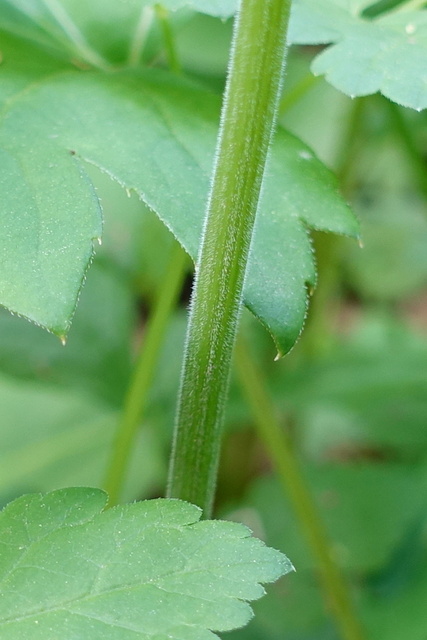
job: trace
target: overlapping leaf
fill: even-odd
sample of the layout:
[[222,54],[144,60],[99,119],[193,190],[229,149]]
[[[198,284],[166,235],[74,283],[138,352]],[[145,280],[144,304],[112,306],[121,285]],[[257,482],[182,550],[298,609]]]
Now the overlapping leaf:
[[[72,55],[81,60],[102,68],[114,64],[122,64],[133,55],[132,50],[141,35],[139,31],[147,30],[152,21],[154,0],[92,0],[88,3],[84,0],[3,0],[0,4],[0,24],[10,32],[33,41],[61,55]],[[191,9],[205,14],[223,18],[231,17],[236,8],[236,2],[228,0],[164,0],[161,5],[172,12],[182,9]]]
[[[60,334],[67,332],[85,268],[91,256],[93,239],[101,234],[98,204],[80,159],[99,166],[127,188],[135,190],[166,224],[194,258],[197,254],[218,126],[219,100],[213,95],[188,82],[176,79],[164,72],[106,75],[93,72],[84,73],[68,71],[38,82],[8,100],[3,111],[0,126],[0,141],[4,198],[1,205],[5,231],[1,239],[4,264],[1,286],[1,302],[7,307]],[[292,347],[301,329],[306,311],[306,283],[314,284],[315,274],[311,249],[305,226],[357,235],[357,224],[336,189],[333,177],[301,142],[282,130],[277,134],[264,185],[244,296],[246,304],[274,335],[279,352],[284,353]],[[5,55],[5,69],[10,72],[13,67],[12,47]]]
[[[379,91],[395,102],[419,110],[427,107],[427,82],[424,63],[427,53],[427,10],[405,10],[405,2],[396,10],[370,19],[364,12],[375,4],[372,0],[293,0],[288,41],[295,44],[334,44],[316,57],[312,67],[315,74],[322,74],[338,89],[351,96],[364,96]],[[0,18],[4,28],[56,50],[73,54],[82,60],[105,69],[112,63],[122,64],[132,58],[132,43],[137,33],[137,24],[145,22],[143,12],[153,6],[154,0],[128,0],[121,2],[98,0],[89,3],[82,0],[52,0],[48,2],[21,0],[7,0],[0,5]],[[221,18],[231,17],[237,8],[237,0],[166,0],[161,4],[174,12],[179,9],[188,8]]]
[[134,328],[134,301],[127,286],[114,270],[97,263],[91,268],[90,277],[82,293],[77,313],[66,349],[58,341],[24,320],[12,317],[4,309],[0,310],[0,370],[7,375],[26,380],[35,379],[48,385],[78,388],[99,398],[113,406],[121,406],[122,401],[131,368],[131,338]]
[[425,61],[427,57],[427,10],[409,11],[403,9],[369,20],[363,16],[363,11],[374,2],[363,0],[295,0],[290,30],[290,42],[301,44],[334,44],[315,58],[312,68],[315,74],[323,74],[332,85],[352,97],[367,95],[379,91],[397,103],[419,110],[427,108],[427,78]]
[[199,521],[201,511],[195,506],[175,500],[156,500],[131,504],[101,513],[107,496],[96,489],[68,489],[44,495],[36,494],[24,496],[9,505],[0,515],[1,548],[0,563],[0,634],[3,640],[89,638],[93,640],[127,640],[131,638],[146,640],[213,640],[217,636],[211,631],[225,631],[246,624],[252,613],[247,601],[258,599],[265,593],[260,583],[273,581],[293,568],[286,557],[253,538],[245,527],[231,522]]

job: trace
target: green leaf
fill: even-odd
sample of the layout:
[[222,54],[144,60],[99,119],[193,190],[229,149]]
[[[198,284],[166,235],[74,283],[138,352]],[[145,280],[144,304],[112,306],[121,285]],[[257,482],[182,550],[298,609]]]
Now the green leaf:
[[[97,203],[88,180],[82,177],[80,158],[99,167],[127,188],[134,190],[167,225],[193,258],[197,256],[218,124],[219,100],[215,96],[193,84],[161,72],[107,76],[95,73],[69,72],[44,81],[16,96],[5,108],[0,128],[0,147],[4,148],[4,178],[8,170],[9,199],[1,203],[8,233],[3,235],[4,253],[7,258],[0,295],[5,306],[59,333],[67,332],[84,271],[92,249],[92,238],[100,234]],[[305,145],[281,129],[276,137],[259,212],[244,295],[245,303],[273,335],[280,353],[287,353],[300,333],[306,312],[306,284],[314,285],[315,275],[312,252],[305,226],[357,236],[357,224],[347,206],[337,193],[335,180]],[[44,251],[38,250],[34,236],[36,229]],[[30,176],[18,174],[17,159]],[[22,230],[22,210],[26,216],[24,234]],[[48,281],[49,289],[43,288],[43,280]],[[77,255],[71,265],[72,252]]]
[[[17,130],[13,141],[8,142],[3,139],[0,151],[0,187],[2,194],[2,221],[3,231],[0,242],[0,251],[3,257],[0,281],[1,300],[3,305],[63,337],[69,329],[84,275],[93,254],[93,241],[101,236],[101,222],[99,205],[95,194],[78,160],[68,158],[65,150],[61,152],[50,140],[29,141],[25,130]],[[70,202],[74,210],[70,217]],[[24,152],[19,154],[19,146]]]
[[363,226],[364,251],[356,253],[351,245],[347,247],[344,259],[348,279],[353,288],[369,300],[375,299],[380,301],[397,300],[422,292],[427,282],[427,220],[425,214],[425,202],[415,197],[409,190],[405,193],[396,194],[391,190],[379,190],[373,197],[373,201],[363,210],[357,206]]
[[90,277],[83,290],[66,348],[46,333],[22,319],[13,317],[4,310],[0,309],[0,370],[12,377],[28,380],[34,380],[54,386],[79,389],[92,396],[100,398],[111,406],[121,406],[131,370],[131,343],[134,326],[134,301],[123,278],[107,263],[102,264],[97,260],[91,269]]
[[[46,491],[71,485],[84,485],[101,486],[119,418],[118,413],[89,395],[74,391],[57,389],[52,385],[14,380],[2,375],[0,379],[0,401],[2,408],[2,419],[0,425],[0,439],[2,443],[0,458],[0,504],[23,493],[34,491]],[[125,493],[126,499],[132,500],[161,486],[166,474],[163,444],[148,422],[137,438]]]
[[[305,471],[320,513],[326,527],[336,561],[345,571],[368,572],[377,571],[386,565],[403,537],[416,519],[422,515],[424,510],[423,493],[427,485],[427,467],[412,468],[407,465],[362,463],[342,464],[321,464],[306,466]],[[278,548],[286,547],[298,571],[316,566],[302,537],[290,504],[276,478],[266,477],[254,483],[245,506],[256,509],[265,528],[267,542]]]
[[302,425],[305,450],[318,457],[333,458],[341,452],[362,456],[372,454],[387,458],[394,456],[407,461],[422,460],[427,452],[427,433],[425,427],[427,419],[427,395],[425,391],[425,373],[427,365],[427,342],[398,323],[379,317],[366,317],[356,329],[347,344],[340,341],[327,357],[319,358],[293,370],[277,372],[272,384],[278,400],[283,396],[283,389],[288,390],[283,400]]
[[[316,573],[298,567],[295,574],[288,580],[279,582],[268,589],[268,596],[254,603],[254,618],[247,627],[231,632],[227,640],[336,640],[336,634],[328,626],[328,613],[324,605],[317,581]],[[330,633],[325,633],[326,629]]]
[[[363,96],[379,91],[395,102],[419,110],[427,107],[427,86],[424,76],[424,61],[427,51],[427,10],[411,11],[403,9],[369,19],[364,11],[376,3],[371,0],[294,0],[288,37],[291,44],[334,44],[315,58],[312,68],[316,75],[323,74],[333,86],[350,96]],[[141,12],[153,5],[155,0],[127,0],[121,3],[103,0],[94,0],[89,3],[82,0],[52,0],[48,3],[37,0],[7,0],[0,5],[0,15],[2,28],[68,57],[73,57],[107,70],[112,64],[124,64],[128,58]],[[164,0],[163,5],[172,12],[186,8],[224,19],[234,15],[237,3],[233,0]]]
[[357,0],[350,3],[345,0],[293,0],[288,37],[291,44],[326,44],[338,41],[354,24],[362,8],[358,6]]
[[[42,50],[26,43],[25,40],[18,40],[8,34],[0,32],[0,44],[2,55],[2,59],[0,69],[1,76],[0,91],[0,105],[3,106],[5,101],[22,91],[30,84],[38,81],[50,74],[56,73],[64,69],[64,64],[53,56]],[[0,2],[0,11],[2,6]]]
[[[126,0],[119,2],[112,0],[92,0],[88,3],[83,0],[4,0],[0,5],[0,22],[2,29],[36,43],[60,56],[73,57],[97,67],[106,69],[112,64],[124,64],[129,60],[134,38],[138,38],[138,25],[144,23],[149,27],[153,14],[149,11],[156,4],[155,0]],[[173,13],[182,9],[190,9],[223,19],[228,18],[235,12],[237,3],[232,0],[164,0],[161,5]]]
[[253,613],[246,601],[260,598],[265,592],[259,583],[274,581],[293,568],[286,557],[253,538],[244,526],[231,522],[199,521],[201,511],[193,505],[173,500],[156,500],[125,505],[100,513],[105,504],[106,494],[93,489],[68,489],[44,495],[26,495],[7,506],[0,515],[0,529],[3,548],[0,558],[0,580],[2,595],[0,606],[0,634],[3,640],[88,638],[95,640],[155,639],[202,640],[216,637],[211,631],[224,631],[246,624]]
[[[388,119],[382,119],[383,131],[370,132],[358,154],[358,160],[352,174],[352,182],[358,185],[351,202],[360,219],[363,232],[363,251],[356,251],[350,242],[343,242],[344,271],[352,289],[367,300],[398,301],[421,292],[427,281],[427,230],[426,201],[421,190],[422,186],[421,180],[414,180],[414,160],[406,155],[404,147],[397,145]],[[425,128],[424,118],[413,115],[413,138],[418,141],[422,136],[422,129],[418,129],[417,124]],[[367,122],[373,122],[375,117],[379,119],[385,114],[378,109],[367,114]],[[380,100],[373,105],[384,109],[385,101]],[[392,107],[394,113],[398,109]]]
[[[27,136],[32,134],[27,125],[11,132],[9,139],[0,136],[0,186],[3,194],[0,210],[3,231],[0,241],[2,264],[0,279],[1,302],[4,306],[61,336],[65,336],[69,328],[84,275],[93,254],[93,241],[101,236],[102,230],[100,206],[94,190],[80,161],[69,150],[58,147],[46,112],[32,115],[33,124],[39,120],[43,121],[46,129],[41,136],[29,141]],[[4,83],[0,92],[0,99],[12,109],[21,91],[25,91],[32,82],[37,83],[45,73],[57,72],[60,67],[59,63],[51,62],[36,50],[32,61],[32,48],[18,47],[13,39],[5,38],[2,42]],[[6,126],[9,118],[7,108],[0,114],[0,125]],[[31,59],[26,70],[23,52]]]
[[337,43],[320,53],[313,62],[312,69],[316,75],[323,74],[331,84],[351,97],[368,95],[379,91],[391,100],[419,111],[427,107],[427,84],[425,76],[425,61],[427,54],[427,10],[411,11],[401,10],[382,15],[372,20],[363,18],[363,9],[374,3],[363,1],[347,2],[347,0],[296,0],[290,30],[290,41],[299,44],[318,44]]
[[[390,597],[382,597],[381,593],[368,593],[364,595],[364,613],[371,632],[370,637],[374,640],[382,640],[386,638],[390,640],[399,640],[403,637],[407,640],[425,640],[425,618],[424,607],[427,600],[427,565],[425,548],[422,553],[417,559],[417,566],[411,579],[394,594]],[[400,558],[396,558],[396,565],[400,565]]]
[[233,15],[237,9],[237,0],[164,0],[161,4],[165,7],[174,10],[184,7],[189,7],[199,12],[213,16],[223,18],[227,18]]

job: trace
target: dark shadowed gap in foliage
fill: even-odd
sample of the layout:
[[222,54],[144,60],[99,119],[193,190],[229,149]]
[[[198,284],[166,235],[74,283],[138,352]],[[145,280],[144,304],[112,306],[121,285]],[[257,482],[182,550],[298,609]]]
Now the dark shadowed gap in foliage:
[[194,274],[190,272],[185,279],[179,300],[179,305],[183,307],[187,308],[190,302],[191,294],[193,286]]
[[427,520],[424,514],[417,518],[398,545],[388,564],[382,570],[368,578],[367,585],[372,591],[374,595],[380,598],[387,598],[396,597],[400,595],[420,573],[425,561],[425,545],[424,534]]
[[139,298],[138,300],[137,307],[138,317],[142,325],[145,325],[150,313],[150,306],[148,301],[144,298]]

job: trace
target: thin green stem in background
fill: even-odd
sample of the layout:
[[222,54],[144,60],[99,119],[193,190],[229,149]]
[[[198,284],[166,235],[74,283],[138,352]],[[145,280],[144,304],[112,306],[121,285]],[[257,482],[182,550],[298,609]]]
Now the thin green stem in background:
[[[314,241],[318,278],[317,284],[310,302],[309,312],[305,329],[301,342],[303,353],[310,358],[320,355],[330,347],[334,340],[334,330],[335,320],[337,316],[341,283],[341,273],[339,267],[339,257],[342,239],[332,234],[318,232],[314,237]],[[362,120],[366,103],[364,98],[358,98],[349,102],[348,116],[342,133],[335,163],[337,177],[340,183],[340,189],[347,198],[352,194],[352,172],[354,165],[357,161],[362,130]]]
[[134,67],[139,64],[147,37],[153,22],[154,14],[153,6],[143,6],[141,10],[135,31],[130,43],[128,58],[127,62],[128,66]]
[[235,22],[231,58],[223,107],[211,192],[209,197],[201,250],[198,260],[187,335],[186,348],[169,475],[168,496],[187,500],[202,507],[205,516],[210,518],[215,490],[220,448],[224,404],[228,388],[231,361],[242,298],[243,283],[267,154],[275,122],[283,74],[290,0],[243,0]]
[[146,403],[155,368],[163,341],[168,321],[182,287],[188,261],[187,256],[182,248],[175,241],[157,301],[145,327],[145,332],[131,382],[126,397],[122,417],[119,424],[107,473],[104,487],[109,495],[109,505],[112,506],[118,502],[124,482],[127,467],[132,448]]
[[161,28],[165,47],[166,55],[169,67],[174,73],[181,73],[181,67],[178,55],[176,49],[176,45],[174,35],[168,18],[169,14],[168,10],[160,4],[155,4],[155,12]]
[[351,191],[351,177],[352,169],[356,164],[361,144],[361,140],[363,128],[363,119],[365,111],[366,102],[366,98],[359,97],[348,101],[349,106],[347,116],[341,133],[339,147],[336,153],[336,158],[334,164],[335,168],[335,172],[340,183],[341,191],[347,194]]
[[92,48],[78,27],[70,17],[61,3],[56,0],[43,0],[43,2],[55,20],[74,47],[77,54],[86,62],[103,71],[111,71],[113,67],[99,52]]
[[[169,261],[163,280],[163,285],[154,308],[145,327],[145,334],[137,359],[133,376],[125,400],[122,417],[119,424],[105,481],[105,488],[109,496],[109,507],[118,503],[124,482],[127,468],[153,377],[155,368],[166,331],[168,321],[181,290],[187,267],[188,257],[176,241],[172,249]],[[173,33],[169,23],[167,10],[159,4],[155,6],[155,13],[161,24],[169,66],[176,72],[180,72],[180,65],[176,54]],[[134,64],[138,62],[147,33],[150,27],[154,12],[150,7],[150,14],[145,13],[143,8],[129,55],[129,61]]]
[[357,616],[346,584],[336,564],[332,559],[328,537],[310,490],[298,461],[292,450],[287,437],[277,420],[273,404],[269,396],[262,376],[250,354],[248,345],[240,337],[236,346],[235,361],[240,382],[254,417],[254,421],[260,438],[264,445],[275,468],[285,493],[289,497],[303,535],[316,560],[320,578],[327,603],[344,640],[364,640],[365,635]]
[[310,72],[302,78],[293,88],[282,97],[279,106],[279,114],[282,115],[300,101],[322,78],[322,76],[315,76]]
[[396,7],[385,13],[383,15],[387,15],[404,11],[415,11],[423,8],[427,5],[427,0],[408,0],[400,4]]

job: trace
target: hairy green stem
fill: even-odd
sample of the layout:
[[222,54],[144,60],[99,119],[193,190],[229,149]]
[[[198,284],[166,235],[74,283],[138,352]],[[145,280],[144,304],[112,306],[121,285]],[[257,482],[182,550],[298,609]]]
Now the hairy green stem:
[[125,477],[128,461],[146,403],[156,364],[170,315],[175,305],[181,289],[186,270],[188,257],[178,243],[174,243],[161,290],[154,308],[145,327],[145,333],[137,359],[132,379],[126,397],[122,416],[120,420],[104,485],[105,490],[109,493],[109,505],[113,506],[118,502]]
[[205,518],[210,516],[214,497],[220,448],[223,411],[228,386],[232,352],[237,328],[245,272],[267,154],[274,127],[283,73],[290,0],[242,0],[235,24],[230,65],[223,107],[212,186],[208,202],[201,250],[198,260],[187,335],[186,348],[169,475],[168,494],[202,506]]
[[240,382],[253,413],[255,424],[260,438],[264,445],[275,468],[284,491],[290,500],[301,530],[316,561],[324,593],[343,640],[363,640],[365,635],[357,616],[346,584],[337,566],[332,557],[328,537],[310,490],[298,461],[292,450],[286,435],[278,422],[273,405],[261,375],[249,352],[249,347],[240,337],[236,346],[235,360]]

